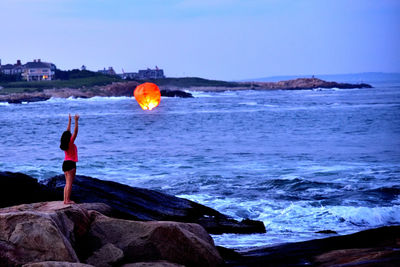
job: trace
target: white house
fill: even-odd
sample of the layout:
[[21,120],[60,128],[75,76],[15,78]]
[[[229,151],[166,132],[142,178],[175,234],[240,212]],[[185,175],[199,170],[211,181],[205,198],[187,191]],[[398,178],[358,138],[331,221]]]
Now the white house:
[[22,74],[23,78],[28,81],[54,80],[54,78],[56,66],[55,65],[51,63],[43,62],[39,59],[37,60],[32,61],[34,62],[27,62],[24,66],[24,71]]

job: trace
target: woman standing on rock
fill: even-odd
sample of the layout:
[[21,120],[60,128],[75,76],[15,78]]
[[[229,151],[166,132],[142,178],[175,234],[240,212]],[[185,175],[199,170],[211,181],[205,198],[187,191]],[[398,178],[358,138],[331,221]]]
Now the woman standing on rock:
[[65,158],[62,167],[65,175],[66,183],[64,189],[64,204],[72,204],[76,202],[70,200],[71,193],[72,189],[72,184],[74,180],[76,173],[76,162],[78,162],[78,157],[77,148],[74,142],[77,136],[78,132],[78,124],[79,116],[77,113],[74,117],[75,121],[75,126],[73,135],[71,135],[71,116],[69,113],[69,119],[67,129],[68,130],[64,131],[61,137],[61,142],[60,147],[65,153]]

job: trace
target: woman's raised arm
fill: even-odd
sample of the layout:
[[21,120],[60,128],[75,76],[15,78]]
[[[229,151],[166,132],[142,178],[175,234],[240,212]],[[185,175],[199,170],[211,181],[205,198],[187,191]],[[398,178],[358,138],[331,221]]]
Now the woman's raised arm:
[[74,142],[77,136],[78,132],[78,125],[79,115],[77,114],[76,113],[74,118],[75,120],[75,125],[74,132],[72,136],[72,141]]
[[71,129],[71,115],[69,114],[68,124],[67,129],[67,131],[70,131]]

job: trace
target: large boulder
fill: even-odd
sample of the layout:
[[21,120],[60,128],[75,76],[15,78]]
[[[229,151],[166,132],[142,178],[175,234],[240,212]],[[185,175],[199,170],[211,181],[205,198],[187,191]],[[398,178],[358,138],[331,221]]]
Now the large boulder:
[[170,97],[174,97],[189,98],[193,98],[193,95],[190,93],[180,90],[162,89],[160,90],[161,96]]
[[76,207],[67,207],[61,202],[45,202],[41,203],[27,204],[0,209],[0,266],[4,264],[19,265],[31,262],[48,261],[58,261],[79,262],[77,255],[73,249],[73,245],[79,235],[84,235],[88,225],[89,219],[87,212]]
[[26,264],[30,266],[79,266],[71,263],[86,263],[93,266],[111,266],[142,262],[167,262],[192,266],[216,266],[221,265],[223,261],[215,247],[212,239],[201,225],[172,222],[142,222],[111,218],[99,212],[109,210],[105,204],[99,203],[66,205],[59,201],[27,204],[0,209],[0,266],[20,266]]
[[124,258],[124,254],[123,251],[114,245],[110,243],[107,243],[107,244],[103,246],[92,254],[86,261],[88,263],[97,267],[110,267],[115,265],[119,262]]
[[[106,251],[110,254],[118,254],[117,248],[123,252],[124,258],[124,262],[141,262],[159,260],[165,260],[169,262],[181,264],[188,266],[218,266],[224,263],[213,243],[214,242],[204,228],[197,224],[173,222],[160,222],[156,221],[146,222],[132,221],[110,218],[96,212],[92,212],[93,221],[89,232],[87,236],[86,246],[99,250],[96,251]],[[93,261],[93,256],[86,261],[92,265],[99,260]],[[102,253],[95,252],[93,255],[97,254],[101,259]]]
[[[213,209],[186,199],[180,198],[153,190],[132,187],[111,181],[106,181],[84,176],[77,175],[74,181],[71,198],[76,202],[83,203],[101,202],[111,206],[114,210],[113,216],[124,219],[139,220],[148,221],[152,220],[161,221],[177,221],[182,222],[197,223],[201,225],[211,234],[232,233],[266,233],[264,222],[245,219],[240,222]],[[47,187],[51,189],[62,198],[65,181],[64,175],[60,175],[49,179],[46,183]]]

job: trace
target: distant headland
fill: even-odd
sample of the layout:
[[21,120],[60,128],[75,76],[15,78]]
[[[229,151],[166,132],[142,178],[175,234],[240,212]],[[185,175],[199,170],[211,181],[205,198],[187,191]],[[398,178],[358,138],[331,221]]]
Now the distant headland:
[[[0,71],[0,102],[16,103],[42,101],[52,98],[64,98],[73,97],[88,98],[96,96],[131,96],[135,87],[139,84],[146,82],[153,82],[159,86],[162,96],[175,97],[193,97],[188,91],[211,91],[215,92],[245,90],[299,90],[323,88],[337,88],[341,89],[364,88],[373,88],[367,83],[340,83],[332,81],[327,81],[317,78],[299,78],[274,82],[252,81],[241,82],[212,80],[195,77],[187,77],[177,78],[165,77],[162,69],[148,70],[141,70],[137,73],[126,73],[122,75],[115,74],[112,69],[94,72],[88,70],[83,66],[79,69],[65,71],[57,69],[54,64],[37,60],[23,65],[20,61],[13,65],[3,65]],[[39,76],[32,77],[31,73],[37,73],[41,72]]]
[[175,97],[192,97],[192,95],[185,91],[207,91],[216,92],[246,90],[302,90],[322,88],[337,88],[342,89],[365,88],[372,88],[372,86],[364,83],[360,84],[341,83],[325,81],[315,78],[300,78],[293,80],[274,82],[234,82],[216,81],[199,78],[164,78],[155,80],[151,79],[139,81],[131,80],[113,80],[105,81],[101,84],[90,83],[90,85],[86,85],[77,79],[77,81],[72,80],[66,83],[62,81],[40,82],[35,82],[28,87],[24,88],[27,84],[23,82],[19,82],[11,83],[12,87],[7,87],[6,83],[0,91],[0,102],[17,103],[43,101],[53,98],[66,98],[71,97],[84,98],[88,98],[96,96],[108,97],[113,96],[132,96],[134,88],[141,83],[145,82],[155,82],[160,88],[162,96]]

